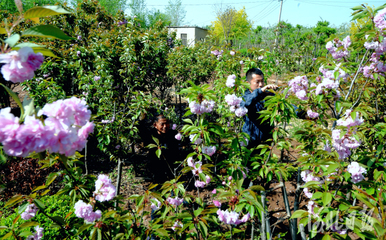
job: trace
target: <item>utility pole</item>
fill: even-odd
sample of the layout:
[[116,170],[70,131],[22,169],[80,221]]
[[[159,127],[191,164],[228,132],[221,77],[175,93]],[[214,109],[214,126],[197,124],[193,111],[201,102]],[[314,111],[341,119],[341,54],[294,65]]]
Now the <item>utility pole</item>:
[[278,31],[279,24],[281,19],[281,15],[283,3],[283,0],[279,0],[277,1],[281,1],[280,9],[279,13],[278,24],[276,31],[275,46],[277,45],[277,41]]

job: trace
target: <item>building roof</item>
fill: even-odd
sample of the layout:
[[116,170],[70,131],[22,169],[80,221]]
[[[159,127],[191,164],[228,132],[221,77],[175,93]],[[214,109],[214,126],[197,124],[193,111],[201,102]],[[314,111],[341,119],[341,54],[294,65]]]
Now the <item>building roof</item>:
[[207,31],[209,30],[207,29],[195,26],[167,26],[167,28],[196,28],[201,29]]

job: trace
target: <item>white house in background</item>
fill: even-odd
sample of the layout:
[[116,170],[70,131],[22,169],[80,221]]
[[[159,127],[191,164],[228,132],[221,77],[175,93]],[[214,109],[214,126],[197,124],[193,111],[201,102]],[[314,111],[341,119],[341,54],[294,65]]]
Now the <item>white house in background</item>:
[[205,37],[208,35],[208,31],[209,30],[198,27],[193,27],[185,26],[177,27],[169,26],[168,29],[169,33],[174,32],[176,32],[176,37],[177,39],[181,39],[183,45],[188,46],[194,46],[196,42],[200,41],[204,41]]

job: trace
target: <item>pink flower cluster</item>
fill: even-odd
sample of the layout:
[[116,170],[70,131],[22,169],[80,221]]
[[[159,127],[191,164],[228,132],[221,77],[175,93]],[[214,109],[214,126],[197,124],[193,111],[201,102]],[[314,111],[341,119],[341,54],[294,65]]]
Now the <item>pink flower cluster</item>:
[[103,213],[99,210],[93,212],[93,209],[91,205],[89,204],[87,204],[81,200],[77,201],[79,202],[76,202],[74,207],[75,209],[75,214],[78,218],[82,218],[88,222],[93,222],[98,219],[101,218],[102,214]]
[[226,82],[226,86],[231,88],[232,87],[236,86],[235,85],[236,76],[234,74],[229,76],[228,77]]
[[230,53],[230,55],[233,55],[231,56],[235,55],[235,51],[231,50]]
[[[336,81],[337,82],[341,79],[345,81],[346,81],[349,76],[342,68],[341,70],[341,63],[340,63],[338,64],[337,64],[334,70],[329,70],[325,68],[324,68],[323,64],[319,69],[319,70],[323,75],[324,78],[327,78],[331,80],[336,80]],[[334,75],[337,70],[339,73],[337,79],[335,79],[335,76]]]
[[5,80],[10,81],[14,83],[23,82],[34,77],[34,72],[40,67],[44,60],[43,54],[39,53],[35,54],[32,48],[28,47],[24,47],[16,51],[12,51],[8,53],[4,54],[0,54],[0,63],[6,63],[1,67],[1,72]]
[[183,198],[174,197],[176,198],[174,198],[168,197],[167,200],[170,204],[175,206],[176,207],[182,204],[183,202]]
[[182,139],[182,134],[180,133],[178,133],[175,135],[175,139],[180,140]]
[[[376,40],[378,41],[366,42],[365,41],[364,47],[367,49],[373,49],[376,51],[371,55],[370,60],[370,65],[366,66],[363,67],[362,70],[365,77],[369,77],[373,79],[374,79],[372,72],[373,73],[379,73],[384,76],[384,72],[386,72],[386,65],[380,58],[386,50],[386,38],[384,38],[380,43],[377,38]],[[368,37],[366,34],[366,38]]]
[[200,115],[204,113],[208,113],[212,111],[214,111],[213,110],[215,103],[215,102],[211,100],[209,101],[205,100],[201,102],[201,104],[194,101],[190,102],[189,105],[190,110],[193,114],[197,114]]
[[386,27],[386,22],[385,18],[386,14],[386,8],[384,8],[384,9],[378,12],[376,16],[375,16],[373,21],[374,21],[375,26],[382,32]]
[[317,207],[316,203],[313,201],[309,201],[307,206],[308,210],[309,213],[316,217],[319,215],[316,213],[315,214],[314,208]]
[[[201,166],[202,166],[202,162],[200,161],[194,162],[193,158],[191,157],[190,156],[187,160],[188,166],[192,168],[192,171],[193,175],[198,176],[199,176],[199,174],[203,172]],[[211,178],[210,177],[206,175],[205,178],[205,183],[204,181],[196,180],[195,182],[195,186],[198,187],[202,188],[208,184],[211,180]]]
[[[195,140],[194,144],[198,145],[202,143],[203,140],[199,137]],[[191,142],[192,142],[195,137],[197,134],[192,134],[188,136],[190,137],[189,138]]]
[[229,94],[225,96],[225,100],[230,107],[230,111],[236,113],[234,114],[238,117],[241,117],[247,114],[248,110],[247,108],[243,107],[240,105],[242,102],[243,101],[241,97],[237,97],[235,94],[229,95]]
[[215,55],[216,56],[217,56],[218,61],[221,57],[224,51],[223,50],[217,51],[219,50],[215,50],[210,52]]
[[351,41],[350,36],[348,36],[342,41],[341,41],[338,39],[334,39],[333,41],[329,41],[326,45],[326,49],[331,53],[333,58],[339,60],[349,55],[348,48],[351,44]]
[[324,93],[326,89],[335,89],[337,92],[338,93],[337,89],[339,86],[339,81],[334,81],[328,78],[324,78],[320,84],[318,84],[315,90],[315,94],[318,95]]
[[217,214],[220,221],[226,223],[224,224],[229,224],[238,225],[242,223],[244,223],[248,221],[250,217],[250,215],[248,212],[247,214],[242,217],[244,218],[239,219],[239,213],[234,212],[236,211],[222,210],[218,209]]
[[307,94],[308,86],[308,80],[306,76],[298,76],[293,79],[289,81],[288,85],[290,86],[290,91],[291,91],[301,100],[307,100],[308,98],[306,94]]
[[26,209],[21,215],[21,218],[25,220],[28,220],[36,216],[36,214],[38,210],[38,209],[35,204],[29,204]]
[[39,240],[43,238],[43,236],[44,228],[40,227],[39,226],[38,224],[37,226],[34,227],[36,228],[34,228],[36,232],[31,235],[27,237],[27,240]]
[[347,127],[347,133],[345,134],[341,137],[341,129],[335,129],[332,131],[333,147],[335,148],[339,155],[339,159],[343,159],[346,158],[351,155],[351,150],[349,149],[354,149],[359,147],[360,146],[360,142],[355,139],[355,138],[351,135],[355,133],[355,129],[352,131],[350,131],[350,127],[354,127],[359,125],[363,123],[363,119],[359,117],[359,113],[356,113],[356,117],[355,120],[352,119],[351,114],[351,110],[347,110],[345,114],[344,118],[338,120],[337,123],[338,126],[343,126]]
[[177,221],[176,221],[172,227],[172,230],[175,231],[176,231],[177,228],[182,228],[183,226],[183,224],[181,222]]
[[160,209],[161,205],[161,202],[157,199],[155,198],[151,200],[152,204],[151,205],[151,209],[154,211],[156,211]]
[[202,153],[204,154],[208,154],[206,155],[212,156],[216,151],[216,146],[203,146],[202,149]]
[[308,117],[312,119],[318,118],[319,117],[319,113],[315,112],[311,111],[313,110],[308,110],[307,113]]
[[64,100],[59,100],[51,104],[46,104],[38,114],[39,116],[43,114],[49,117],[44,120],[44,126],[41,120],[37,119],[33,116],[27,116],[23,124],[19,124],[19,119],[10,113],[10,108],[1,109],[0,112],[0,141],[4,146],[4,150],[8,155],[25,157],[34,152],[41,152],[47,150],[50,152],[56,152],[70,156],[83,149],[85,145],[88,135],[94,130],[94,124],[89,122],[91,113],[87,108],[85,101],[74,97]]
[[94,193],[95,199],[101,202],[108,201],[112,199],[116,196],[116,188],[112,183],[110,178],[106,175],[101,174],[101,175],[98,176],[98,178],[95,183],[95,189]]
[[361,182],[364,178],[363,174],[365,174],[367,172],[366,169],[361,166],[356,162],[352,162],[353,163],[349,163],[351,164],[347,166],[347,170],[351,175],[352,182],[356,184],[357,183]]
[[213,200],[213,204],[217,207],[220,208],[221,206],[221,202],[217,201],[218,200]]
[[[317,181],[321,183],[321,185],[324,181],[318,177],[314,176],[310,170],[306,170],[301,172],[301,176],[302,180],[306,183],[310,181]],[[314,193],[310,192],[308,188],[304,188],[304,195],[305,193],[306,197],[311,198],[313,194]]]

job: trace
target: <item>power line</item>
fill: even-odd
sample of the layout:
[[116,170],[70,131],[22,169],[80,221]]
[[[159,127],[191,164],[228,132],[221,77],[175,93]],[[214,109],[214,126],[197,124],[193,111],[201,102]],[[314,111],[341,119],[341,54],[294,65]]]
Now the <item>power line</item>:
[[278,1],[277,4],[271,7],[267,12],[268,13],[266,13],[262,16],[257,19],[256,22],[258,22],[264,19],[270,15],[272,13],[278,9],[280,4]]
[[[323,4],[326,2],[312,2],[297,0],[295,0],[296,2],[308,4],[312,4],[316,5],[327,6],[339,7],[346,8],[350,6],[332,5],[334,4]],[[339,4],[343,4],[341,3],[345,4],[342,2],[338,2]],[[351,3],[352,4],[358,4],[356,3]],[[351,4],[349,3],[347,3],[347,4]]]
[[253,19],[258,16],[262,14],[260,13],[263,13],[265,10],[266,9],[273,3],[275,2],[273,1],[271,1],[266,7],[261,10],[261,11],[251,18],[252,19]]
[[[220,3],[207,3],[205,4],[180,4],[183,6],[196,6],[211,5],[215,5]],[[224,5],[239,4],[252,4],[252,3],[256,4],[256,1],[252,2],[244,2],[228,3],[223,3]],[[168,4],[160,4],[158,5],[146,5],[149,6],[168,6]],[[259,1],[259,3],[264,2],[271,2],[269,1]]]

